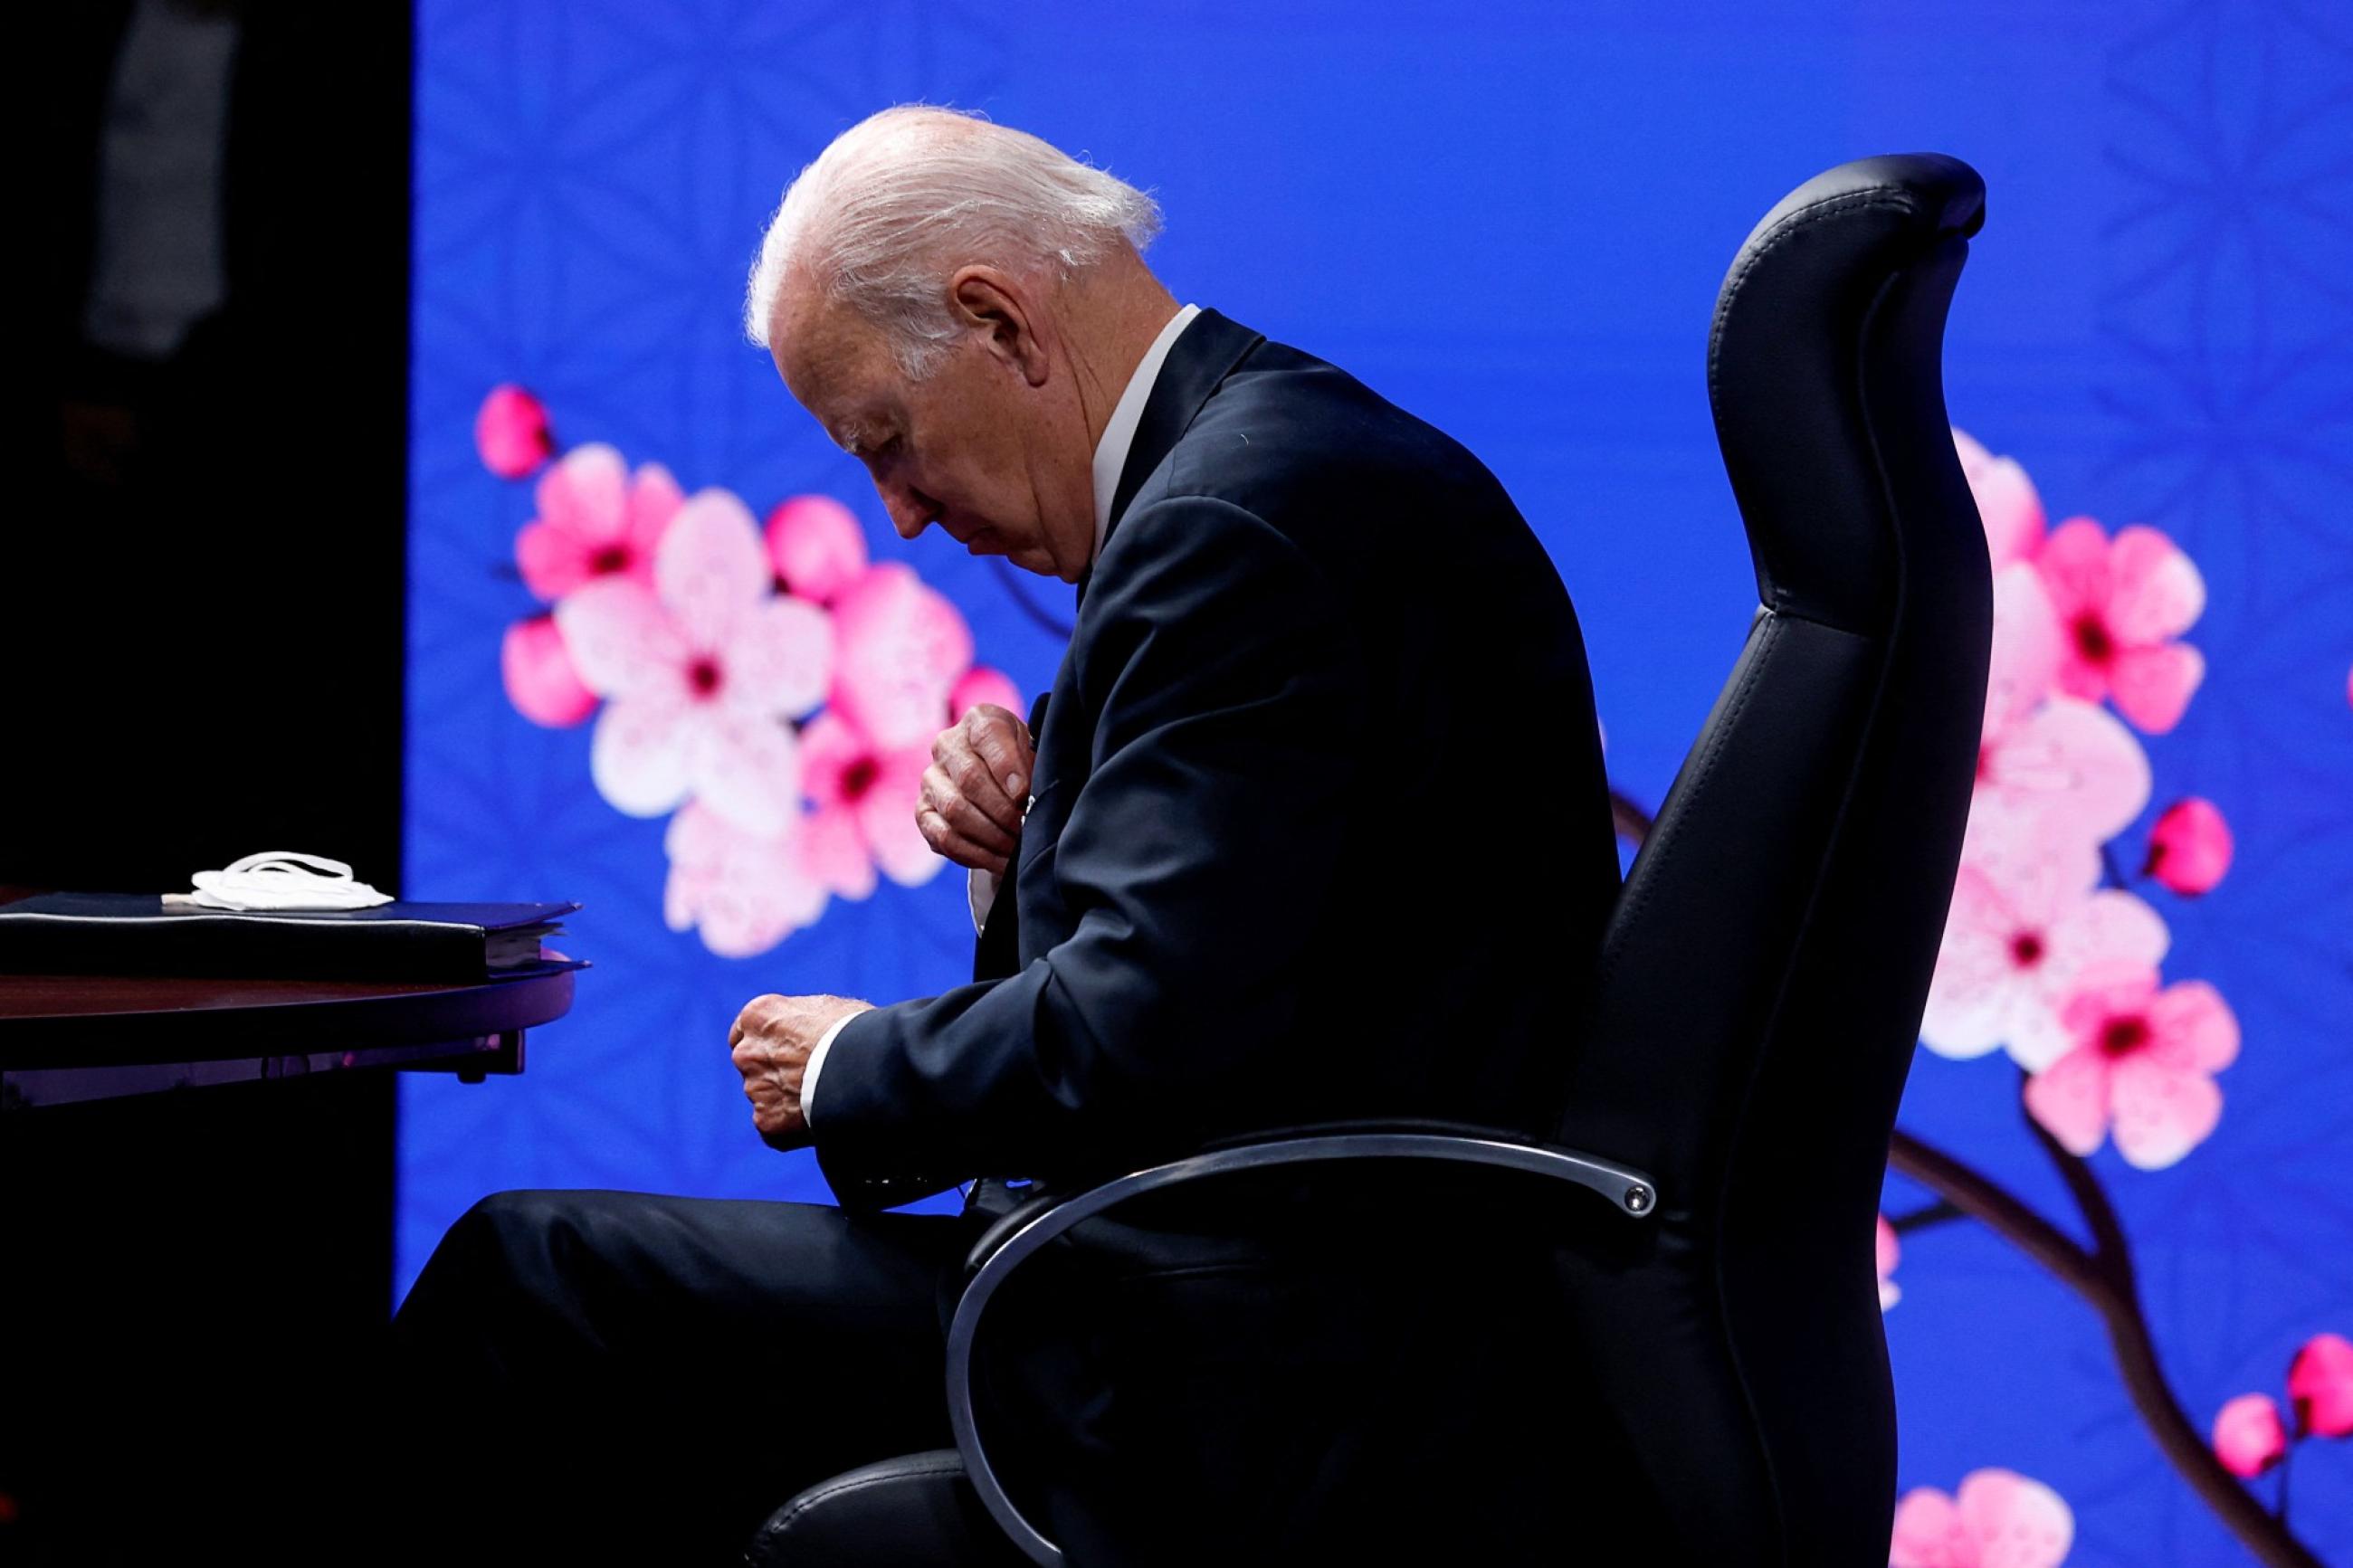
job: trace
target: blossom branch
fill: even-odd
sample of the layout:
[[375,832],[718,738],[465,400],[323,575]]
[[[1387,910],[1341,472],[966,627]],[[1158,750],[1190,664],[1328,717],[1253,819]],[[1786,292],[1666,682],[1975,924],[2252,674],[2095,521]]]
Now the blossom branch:
[[2323,1568],[2320,1560],[2225,1469],[2189,1420],[2165,1380],[2136,1288],[2129,1250],[2116,1213],[2087,1164],[2050,1142],[2037,1126],[2036,1132],[2049,1149],[2094,1237],[2095,1248],[2087,1250],[1982,1173],[1900,1129],[1891,1139],[1891,1165],[2019,1247],[2091,1305],[2102,1319],[2127,1394],[2167,1460],[2264,1568]]
[[2095,1240],[2096,1255],[2113,1283],[2112,1296],[2099,1306],[2126,1390],[2158,1445],[2177,1470],[2263,1563],[2319,1568],[2319,1558],[2288,1531],[2284,1514],[2270,1513],[2227,1469],[2180,1405],[2165,1378],[2140,1301],[2129,1245],[2117,1213],[2087,1161],[2067,1151],[2031,1115],[2024,1118],[2078,1205]]
[[1653,817],[1629,796],[1613,787],[1609,792],[1613,828],[1617,836],[1627,839],[1639,847],[1647,836],[1653,824]]
[[1890,1165],[2004,1237],[2079,1294],[2097,1304],[2111,1293],[2111,1285],[2095,1257],[2020,1200],[1968,1165],[1898,1128],[1892,1136]]
[[1949,1202],[1941,1199],[1901,1215],[1888,1216],[1889,1226],[1900,1236],[1968,1217],[1962,1210]]

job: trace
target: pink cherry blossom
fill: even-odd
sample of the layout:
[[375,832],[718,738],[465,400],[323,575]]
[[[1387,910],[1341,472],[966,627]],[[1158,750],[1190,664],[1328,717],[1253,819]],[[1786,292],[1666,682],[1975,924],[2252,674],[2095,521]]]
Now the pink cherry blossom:
[[2211,801],[2192,796],[2176,803],[2161,815],[2152,830],[2144,872],[2176,892],[2194,896],[2210,891],[2227,871],[2233,854],[2233,837],[2219,809]]
[[2290,1367],[2287,1390],[2296,1413],[2298,1430],[2333,1438],[2353,1435],[2353,1342],[2335,1333],[2324,1332],[2308,1341],[2298,1352]]
[[2029,816],[2000,819],[1972,839],[1958,873],[1922,1023],[1922,1041],[1939,1055],[1968,1059],[2007,1044],[2011,1057],[2031,1071],[2048,1067],[2073,1045],[2060,1016],[2087,970],[2105,964],[2157,965],[2170,944],[2166,923],[2145,901],[2126,891],[2095,889],[2100,868],[2093,844],[2062,826]]
[[1875,1258],[1880,1303],[1883,1313],[1901,1299],[1901,1289],[1891,1278],[1901,1256],[1897,1233],[1883,1213],[1876,1220]]
[[487,469],[502,479],[520,479],[540,469],[555,449],[544,407],[535,396],[518,385],[508,384],[494,387],[481,404],[473,429],[477,451]]
[[679,487],[667,470],[656,463],[643,466],[632,479],[619,453],[608,445],[590,444],[572,449],[541,479],[535,493],[539,516],[522,530],[516,541],[517,562],[527,586],[543,601],[553,602],[591,582],[621,575],[650,585],[657,546],[683,503]]
[[1997,570],[1992,578],[1994,616],[1983,732],[1991,734],[2033,711],[2052,692],[2062,658],[2060,624],[2040,574],[2030,563],[2016,563]]
[[839,595],[833,605],[836,653],[835,681],[828,703],[881,748],[892,750],[931,742],[940,728],[955,685],[971,666],[974,644],[961,612],[903,564],[888,563],[871,568]]
[[2036,490],[2021,466],[2010,458],[1997,458],[1967,434],[1955,427],[1952,435],[1987,536],[1991,563],[1997,570],[2013,562],[2031,560],[2042,541],[2046,512]]
[[945,863],[923,838],[915,818],[922,777],[931,759],[929,742],[905,748],[880,749],[848,720],[829,710],[813,721],[802,733],[802,777],[815,808],[803,830],[811,870],[834,892],[853,900],[868,897],[876,887],[876,867],[900,885],[918,886],[931,879]]
[[786,500],[772,511],[766,522],[765,542],[771,566],[784,587],[794,595],[821,604],[829,603],[867,571],[868,555],[862,531],[851,510],[829,497],[808,495]]
[[2063,690],[2089,702],[2111,697],[2120,713],[2144,731],[2159,734],[2172,730],[2203,676],[2203,657],[2194,647],[2172,640],[2197,620],[2204,606],[2205,585],[2194,563],[2162,531],[2142,525],[2126,526],[2111,542],[2094,520],[2076,517],[2062,524],[2045,542],[2036,560],[2066,636],[2057,678]]
[[959,721],[971,708],[983,704],[997,706],[1021,718],[1025,712],[1019,691],[1008,677],[992,668],[976,665],[955,683],[949,695],[948,721],[952,724]]
[[2061,1022],[2074,1043],[2071,1049],[2028,1079],[2024,1091],[2026,1108],[2063,1147],[2078,1155],[2091,1154],[2112,1131],[2120,1154],[2138,1169],[2171,1166],[2211,1132],[2219,1120],[2222,1096],[2211,1077],[2234,1060],[2241,1042],[2237,1019],[2217,991],[2202,980],[2179,983],[2160,990],[2154,967],[2123,963],[2095,966],[2081,975],[2078,991],[2062,1008]]
[[501,674],[506,691],[516,709],[532,721],[549,728],[567,728],[584,721],[596,709],[597,698],[581,680],[552,616],[544,614],[514,622],[508,629],[501,643]]
[[2150,796],[2152,779],[2147,754],[2132,732],[2102,708],[2067,698],[2054,698],[1981,740],[1968,836],[1971,845],[2005,818],[2035,816],[2096,846],[2113,837],[2138,816]]
[[828,890],[806,865],[798,822],[773,837],[747,834],[715,813],[691,803],[672,818],[665,833],[665,848],[671,863],[664,897],[666,924],[674,931],[698,927],[707,948],[725,957],[748,957],[768,951],[797,929],[815,922],[828,903]]
[[1896,1509],[1890,1551],[1890,1568],[2058,1568],[2071,1550],[2074,1528],[2072,1511],[2057,1494],[2042,1483],[2003,1468],[1983,1468],[1965,1477],[1956,1498],[1934,1488],[1917,1488],[1903,1497]]
[[608,701],[597,722],[591,755],[592,777],[608,802],[630,816],[655,816],[673,809],[691,795],[745,833],[779,835],[798,814],[800,783],[791,720],[818,706],[830,674],[831,643],[826,613],[798,599],[774,595],[754,520],[736,497],[715,488],[700,492],[683,506],[659,545],[652,591],[628,575],[603,576],[567,595],[554,613],[585,684]]
[[1986,705],[1969,827],[1969,842],[2024,817],[2054,823],[2093,846],[2104,842],[2138,816],[2151,790],[2148,763],[2138,740],[2110,714],[2088,702],[2050,695],[2062,658],[2060,625],[2035,568],[2021,563],[1994,574],[1994,625]]
[[2266,1394],[2244,1394],[2227,1402],[2218,1414],[2211,1431],[2211,1447],[2227,1469],[2244,1479],[2259,1476],[2277,1464],[2286,1452],[2286,1436],[2276,1403]]

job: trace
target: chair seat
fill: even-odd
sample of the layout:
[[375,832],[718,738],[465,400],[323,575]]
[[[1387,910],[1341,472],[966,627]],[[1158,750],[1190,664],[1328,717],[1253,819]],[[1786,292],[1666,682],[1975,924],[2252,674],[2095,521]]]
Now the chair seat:
[[861,1467],[812,1485],[785,1504],[763,1525],[744,1552],[748,1568],[997,1568],[1027,1563],[986,1513],[954,1448],[907,1455]]

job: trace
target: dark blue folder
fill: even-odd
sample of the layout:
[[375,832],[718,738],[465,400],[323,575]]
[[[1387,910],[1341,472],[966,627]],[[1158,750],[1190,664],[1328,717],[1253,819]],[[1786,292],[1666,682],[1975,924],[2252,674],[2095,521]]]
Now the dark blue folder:
[[539,945],[579,903],[465,903],[398,900],[363,910],[312,912],[216,910],[164,906],[159,895],[55,891],[0,906],[0,973],[146,974],[469,983],[540,973],[572,961],[545,959]]

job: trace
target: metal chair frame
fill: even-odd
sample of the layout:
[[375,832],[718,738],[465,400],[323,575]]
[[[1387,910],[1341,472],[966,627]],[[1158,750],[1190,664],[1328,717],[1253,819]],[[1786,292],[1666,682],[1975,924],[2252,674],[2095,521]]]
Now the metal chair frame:
[[1391,1131],[1311,1134],[1235,1143],[1134,1173],[1062,1198],[1041,1197],[1009,1215],[977,1244],[971,1263],[974,1271],[953,1316],[946,1342],[947,1395],[953,1431],[968,1479],[988,1512],[1020,1551],[1042,1568],[1059,1568],[1063,1553],[1017,1509],[987,1459],[975,1412],[972,1363],[981,1320],[993,1297],[1026,1259],[1078,1224],[1142,1194],[1250,1171],[1357,1160],[1421,1160],[1501,1168],[1588,1189],[1630,1217],[1643,1219],[1657,1210],[1658,1191],[1648,1176],[1625,1165],[1582,1152],[1493,1138],[1419,1131]]

